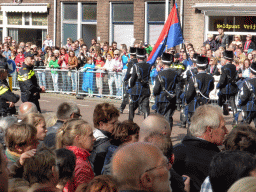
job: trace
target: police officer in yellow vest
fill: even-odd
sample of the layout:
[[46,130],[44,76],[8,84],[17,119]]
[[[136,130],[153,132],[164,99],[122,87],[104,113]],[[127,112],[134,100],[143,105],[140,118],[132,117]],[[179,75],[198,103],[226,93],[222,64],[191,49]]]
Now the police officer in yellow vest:
[[19,69],[18,76],[18,80],[21,92],[21,98],[22,102],[30,102],[34,103],[37,107],[38,110],[41,114],[41,110],[39,104],[40,94],[41,92],[45,92],[45,87],[40,87],[37,82],[37,78],[34,71],[33,72],[34,62],[34,55],[31,53],[29,53],[26,58],[25,61],[25,62],[20,70]]
[[20,97],[19,95],[13,93],[10,89],[8,83],[6,79],[8,75],[8,67],[7,63],[3,62],[0,62],[0,116],[4,117],[16,113],[15,104],[16,103],[19,101]]

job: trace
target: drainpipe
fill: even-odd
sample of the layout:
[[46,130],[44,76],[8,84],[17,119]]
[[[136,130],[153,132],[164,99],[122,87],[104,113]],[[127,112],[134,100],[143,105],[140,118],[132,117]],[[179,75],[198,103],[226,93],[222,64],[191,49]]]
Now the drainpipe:
[[[182,32],[182,34],[184,30],[183,29],[183,22],[184,16],[183,12],[184,8],[184,0],[181,0],[180,3],[180,24]],[[181,44],[180,47],[181,50],[183,44]],[[183,37],[184,39],[184,34]]]
[[165,0],[165,23],[168,18],[169,12],[169,0]]
[[56,12],[57,4],[57,0],[54,0],[54,39],[53,43],[54,47],[56,44]]

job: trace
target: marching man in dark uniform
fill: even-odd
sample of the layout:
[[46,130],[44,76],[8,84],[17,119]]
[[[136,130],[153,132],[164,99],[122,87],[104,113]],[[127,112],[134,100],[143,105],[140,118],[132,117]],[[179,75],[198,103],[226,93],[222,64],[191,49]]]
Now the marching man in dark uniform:
[[235,115],[237,113],[237,109],[235,103],[235,95],[237,94],[238,90],[238,88],[236,84],[237,79],[237,75],[236,66],[232,64],[232,61],[234,56],[233,51],[225,51],[223,56],[225,60],[225,64],[221,69],[221,74],[219,82],[217,85],[217,89],[220,89],[220,92],[218,94],[219,98],[218,102],[219,106],[221,106],[229,100],[231,106],[233,111],[233,115]]
[[253,62],[250,68],[250,79],[245,81],[242,88],[240,97],[239,104],[238,104],[245,113],[245,115],[244,122],[250,124],[252,121],[253,120],[256,128],[256,125],[256,84],[256,63],[254,62]]
[[156,98],[155,101],[157,113],[158,113],[164,116],[169,121],[170,125],[171,129],[173,124],[173,119],[172,117],[176,108],[176,98],[175,91],[176,85],[178,81],[178,73],[170,68],[170,66],[173,61],[173,55],[168,53],[163,53],[162,57],[163,69],[163,70],[159,72],[158,76],[156,78],[153,93]]
[[131,100],[129,106],[129,120],[133,121],[135,111],[138,107],[140,105],[142,106],[141,109],[144,114],[144,118],[145,118],[149,115],[150,111],[149,105],[150,91],[149,82],[151,66],[150,64],[146,63],[145,59],[146,55],[146,50],[143,48],[137,48],[136,51],[136,55],[138,62],[138,63],[133,66],[131,72],[131,77],[129,80],[128,86],[131,88],[129,92],[131,96]]
[[120,113],[123,113],[124,108],[125,109],[127,103],[128,105],[129,101],[129,94],[127,90],[128,80],[130,79],[131,75],[131,70],[134,64],[138,62],[136,58],[136,48],[134,47],[130,47],[130,56],[131,58],[127,65],[127,70],[126,74],[124,78],[124,82],[123,89],[124,89],[123,98],[120,109]]
[[19,69],[18,76],[18,80],[21,92],[21,98],[22,102],[30,102],[34,103],[37,107],[38,110],[41,114],[41,110],[39,105],[40,93],[41,92],[45,92],[45,87],[39,87],[35,73],[33,70],[34,64],[34,55],[30,53],[26,56],[25,62],[20,70]]
[[209,94],[214,88],[214,79],[211,75],[207,74],[205,70],[206,70],[208,63],[208,59],[207,57],[197,56],[196,64],[198,69],[198,71],[197,75],[191,77],[186,88],[185,94],[185,98],[188,105],[188,120],[189,120],[196,109],[197,107],[205,104],[209,102]]
[[8,83],[6,79],[8,75],[8,67],[7,62],[5,63],[4,61],[0,61],[0,116],[5,116],[3,117],[16,113],[15,104],[16,103],[19,101],[20,97],[19,95],[13,93],[10,89]]

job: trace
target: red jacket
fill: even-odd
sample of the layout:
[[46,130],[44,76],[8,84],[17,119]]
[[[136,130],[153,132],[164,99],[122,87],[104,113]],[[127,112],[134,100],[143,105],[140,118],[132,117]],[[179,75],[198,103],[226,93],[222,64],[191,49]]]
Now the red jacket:
[[65,148],[69,150],[70,150],[75,154],[76,158],[76,165],[74,173],[74,178],[66,184],[65,189],[66,190],[69,192],[75,192],[76,189],[80,184],[85,183],[89,183],[94,177],[94,173],[88,158],[89,158],[90,154],[87,150],[73,146],[69,146]]
[[[62,70],[63,69],[67,69],[62,66],[63,62],[63,60],[59,58],[58,63]],[[64,60],[66,64],[67,65],[68,65],[68,61],[69,55],[67,54],[65,54],[65,56]],[[61,57],[61,56],[60,55],[60,57]]]
[[21,55],[21,56],[18,54],[15,59],[16,66],[18,67],[22,67],[22,65],[25,59],[24,54]]

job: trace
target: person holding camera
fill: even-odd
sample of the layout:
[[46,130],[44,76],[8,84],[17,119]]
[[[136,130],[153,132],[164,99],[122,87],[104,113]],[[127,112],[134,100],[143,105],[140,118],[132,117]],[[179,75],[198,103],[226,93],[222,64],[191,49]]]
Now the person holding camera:
[[156,97],[155,102],[157,114],[158,113],[162,115],[166,118],[170,125],[171,129],[173,124],[173,119],[172,117],[176,108],[176,96],[174,92],[175,90],[176,85],[178,82],[178,76],[177,72],[171,69],[170,70],[170,66],[173,61],[173,55],[168,53],[163,53],[162,57],[163,69],[163,70],[158,73],[158,75],[155,80],[155,85],[153,91],[154,96]]

